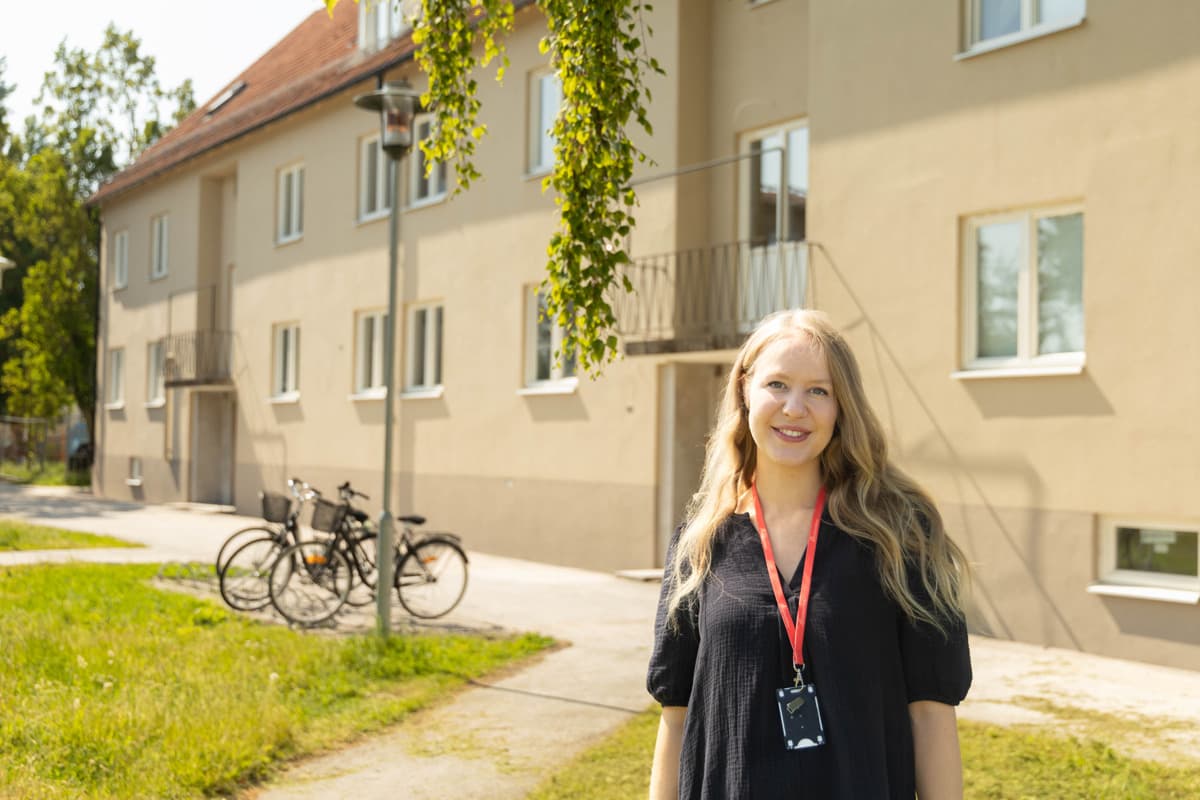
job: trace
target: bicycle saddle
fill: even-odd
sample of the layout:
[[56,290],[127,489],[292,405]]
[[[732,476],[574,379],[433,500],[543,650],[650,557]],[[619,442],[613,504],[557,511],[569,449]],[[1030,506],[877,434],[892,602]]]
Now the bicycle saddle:
[[416,525],[421,525],[426,522],[426,518],[420,515],[408,515],[404,516],[398,517],[398,521],[409,524]]
[[350,509],[349,515],[360,523],[365,522],[369,519],[369,515],[364,511],[357,509]]

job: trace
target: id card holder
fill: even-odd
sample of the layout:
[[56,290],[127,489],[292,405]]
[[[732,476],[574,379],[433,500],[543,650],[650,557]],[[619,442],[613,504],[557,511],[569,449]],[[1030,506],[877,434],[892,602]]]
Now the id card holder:
[[800,686],[786,687],[776,690],[784,742],[789,751],[822,746],[825,742],[824,730],[815,688],[811,683]]

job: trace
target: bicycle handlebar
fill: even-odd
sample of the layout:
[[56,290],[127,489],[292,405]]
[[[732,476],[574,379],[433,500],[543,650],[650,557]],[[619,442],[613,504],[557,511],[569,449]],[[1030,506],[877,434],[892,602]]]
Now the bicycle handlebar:
[[348,499],[355,497],[361,498],[365,500],[371,499],[364,493],[356,490],[352,488],[350,482],[347,481],[338,487],[339,493],[343,498]]

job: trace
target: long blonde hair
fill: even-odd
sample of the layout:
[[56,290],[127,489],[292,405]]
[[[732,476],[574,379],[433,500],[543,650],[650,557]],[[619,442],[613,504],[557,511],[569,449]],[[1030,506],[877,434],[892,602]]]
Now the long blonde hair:
[[[768,315],[743,344],[732,366],[718,412],[718,419],[708,441],[701,485],[691,501],[669,571],[670,588],[669,611],[673,620],[682,600],[698,591],[710,571],[714,537],[754,479],[756,447],[750,433],[744,392],[746,380],[763,348],[781,338],[798,334],[808,338],[826,358],[839,410],[833,437],[820,456],[821,477],[826,490],[828,514],[840,530],[873,546],[881,586],[911,620],[928,623],[944,633],[960,612],[969,569],[963,551],[945,534],[942,519],[929,495],[889,460],[885,435],[866,398],[857,362],[848,345],[824,313],[808,310],[788,310]],[[906,574],[909,563],[916,568],[928,603],[916,598]]]

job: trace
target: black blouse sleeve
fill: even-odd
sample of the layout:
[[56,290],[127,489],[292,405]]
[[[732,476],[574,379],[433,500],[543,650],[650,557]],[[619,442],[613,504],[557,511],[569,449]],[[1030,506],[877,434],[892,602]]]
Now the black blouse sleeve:
[[[960,612],[946,622],[946,631],[942,632],[928,622],[915,622],[900,610],[899,615],[899,639],[908,703],[927,700],[956,705],[964,699],[971,684],[972,677],[966,621]],[[923,607],[931,608],[931,600],[921,581],[916,567],[910,565],[908,579],[910,591]]]
[[651,696],[663,706],[687,706],[690,698],[699,643],[698,620],[698,605],[694,594],[679,605],[673,625],[667,617],[668,599],[672,583],[670,572],[681,529],[677,529],[668,548],[665,573],[656,616],[654,642],[647,674],[647,688]]

